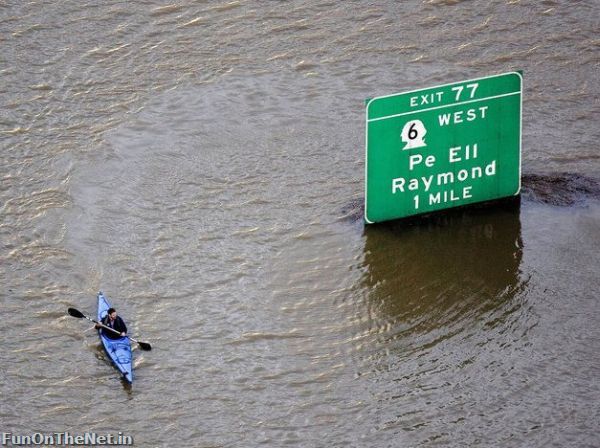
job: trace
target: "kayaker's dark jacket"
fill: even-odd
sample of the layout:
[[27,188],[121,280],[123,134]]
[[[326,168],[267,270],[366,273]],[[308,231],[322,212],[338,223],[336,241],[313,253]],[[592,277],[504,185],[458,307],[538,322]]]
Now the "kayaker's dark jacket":
[[[112,323],[108,315],[106,315],[102,320],[102,324],[103,324],[112,328],[120,333],[127,332],[126,326],[123,320],[117,315],[116,319]],[[103,335],[110,339],[117,339],[121,337],[120,335],[111,331],[107,329],[102,329]]]

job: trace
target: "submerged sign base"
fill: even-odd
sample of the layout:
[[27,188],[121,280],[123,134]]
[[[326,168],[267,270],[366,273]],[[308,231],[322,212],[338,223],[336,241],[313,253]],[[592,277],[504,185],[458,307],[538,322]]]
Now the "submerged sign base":
[[369,224],[516,195],[520,193],[521,154],[522,77],[519,71],[370,99],[366,107],[365,220]]

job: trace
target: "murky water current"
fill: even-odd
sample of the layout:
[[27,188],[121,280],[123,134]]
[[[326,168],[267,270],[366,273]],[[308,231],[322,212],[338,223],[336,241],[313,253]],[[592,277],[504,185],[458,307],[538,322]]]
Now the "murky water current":
[[[110,2],[5,2],[0,5],[0,161],[0,270],[2,314],[0,423],[3,432],[120,432],[133,436],[136,446],[236,447],[259,446],[372,447],[423,446],[598,446],[600,347],[599,261],[600,239],[600,39],[600,4],[596,1],[508,1],[412,0],[400,2]],[[509,71],[524,71],[522,200],[368,228],[363,225],[364,98]],[[136,383],[124,388],[89,326],[65,314],[71,305],[93,316],[99,288],[112,299],[134,335],[153,344],[153,352],[134,351]]]

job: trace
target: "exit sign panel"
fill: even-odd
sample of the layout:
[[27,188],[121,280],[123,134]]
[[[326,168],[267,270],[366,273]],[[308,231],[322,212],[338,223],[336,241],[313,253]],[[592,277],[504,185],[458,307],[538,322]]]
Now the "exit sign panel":
[[522,87],[522,75],[517,72],[503,74],[376,98],[368,101],[366,110],[365,222],[372,223],[390,220],[515,195],[520,192]]

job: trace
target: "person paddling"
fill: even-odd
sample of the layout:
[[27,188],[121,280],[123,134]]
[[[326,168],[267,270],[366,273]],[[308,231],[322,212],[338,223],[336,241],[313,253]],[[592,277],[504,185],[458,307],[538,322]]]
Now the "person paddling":
[[[102,324],[111,328],[119,332],[119,335],[111,331],[104,329],[102,331],[104,336],[110,339],[118,339],[121,337],[125,337],[127,333],[127,328],[123,320],[117,314],[116,310],[113,308],[109,308],[106,315],[102,320]],[[102,327],[98,324],[94,325],[97,329]]]

